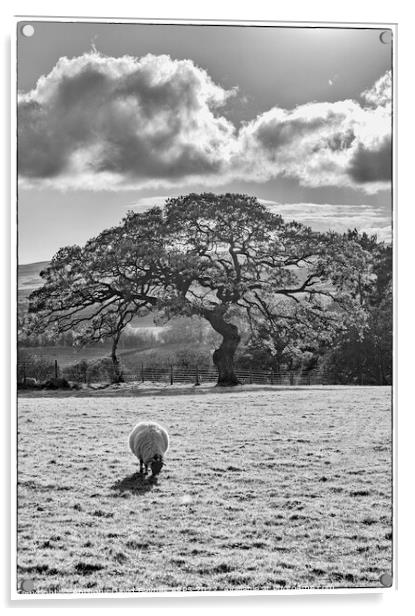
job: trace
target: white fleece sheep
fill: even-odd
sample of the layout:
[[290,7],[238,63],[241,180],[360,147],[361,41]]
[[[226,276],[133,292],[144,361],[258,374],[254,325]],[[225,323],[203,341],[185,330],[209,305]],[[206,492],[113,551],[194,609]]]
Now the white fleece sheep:
[[155,477],[160,471],[164,464],[163,456],[167,452],[169,445],[169,439],[167,431],[161,426],[154,422],[139,422],[129,435],[129,445],[132,452],[140,461],[140,472],[143,472],[143,465],[147,474],[149,465],[151,466],[152,474]]

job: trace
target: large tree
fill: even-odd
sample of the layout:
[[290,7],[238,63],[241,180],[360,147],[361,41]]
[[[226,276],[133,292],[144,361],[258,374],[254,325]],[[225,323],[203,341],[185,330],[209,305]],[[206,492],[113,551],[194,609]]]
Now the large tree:
[[281,217],[269,211],[253,197],[239,194],[218,195],[207,193],[200,195],[193,194],[166,201],[165,212],[166,244],[165,249],[169,259],[168,277],[165,281],[165,309],[170,314],[197,314],[205,318],[222,337],[222,343],[212,356],[218,371],[218,385],[234,385],[238,383],[234,368],[234,355],[240,341],[238,321],[242,314],[253,320],[260,316],[273,328],[283,321],[298,328],[323,328],[340,324],[343,315],[357,310],[356,293],[357,279],[366,277],[368,268],[367,253],[357,242],[335,233],[318,233],[296,222],[285,223]]
[[241,337],[238,325],[243,318],[254,324],[260,319],[270,328],[287,327],[322,332],[341,323],[345,314],[353,314],[356,319],[359,307],[356,288],[364,281],[368,271],[367,251],[353,239],[333,233],[318,233],[296,222],[285,223],[281,217],[269,211],[254,198],[246,195],[205,193],[200,195],[192,194],[167,201],[163,211],[155,208],[143,214],[129,213],[120,226],[105,231],[88,242],[84,248],[73,247],[60,250],[43,276],[46,284],[29,298],[31,312],[36,313],[41,326],[46,328],[53,322],[59,331],[86,325],[96,330],[102,315],[117,314],[121,307],[129,314],[152,309],[163,313],[166,319],[180,315],[203,317],[223,339],[212,356],[217,369],[219,385],[234,385],[238,382],[234,369],[234,356]]

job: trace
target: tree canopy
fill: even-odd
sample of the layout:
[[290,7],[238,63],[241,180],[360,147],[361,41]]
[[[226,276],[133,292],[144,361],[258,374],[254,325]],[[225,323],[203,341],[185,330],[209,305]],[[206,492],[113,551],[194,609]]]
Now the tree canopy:
[[347,237],[359,243],[371,255],[372,275],[364,282],[359,280],[359,301],[365,316],[364,328],[359,327],[352,321],[345,330],[338,332],[333,342],[332,349],[325,359],[328,372],[336,382],[350,383],[387,385],[392,383],[393,337],[393,298],[392,275],[392,247],[386,244],[378,243],[375,236],[369,236],[365,233],[359,234],[354,230],[348,232]]
[[45,284],[30,296],[31,329],[38,332],[54,326],[58,333],[77,328],[86,341],[102,336],[113,337],[136,315],[150,310],[166,320],[181,315],[197,315],[207,320],[215,331],[222,336],[222,342],[212,356],[218,371],[218,384],[232,385],[237,383],[233,362],[240,339],[239,322],[245,318],[253,329],[263,327],[275,340],[288,331],[300,338],[329,338],[350,320],[363,328],[366,314],[362,300],[364,290],[375,278],[373,255],[354,234],[319,233],[297,222],[287,222],[260,204],[256,198],[247,195],[202,193],[168,199],[163,209],[155,208],[143,213],[129,212],[120,225],[104,231],[81,247],[75,246],[60,249],[42,275]]

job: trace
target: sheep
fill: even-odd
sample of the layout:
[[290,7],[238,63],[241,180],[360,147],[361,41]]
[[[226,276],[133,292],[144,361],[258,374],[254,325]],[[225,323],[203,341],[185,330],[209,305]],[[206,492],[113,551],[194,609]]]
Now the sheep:
[[148,472],[148,466],[151,465],[152,477],[158,476],[164,464],[163,457],[169,447],[169,439],[167,431],[161,426],[154,422],[139,422],[129,435],[129,446],[132,452],[140,460],[140,473],[143,472],[144,465],[146,475]]

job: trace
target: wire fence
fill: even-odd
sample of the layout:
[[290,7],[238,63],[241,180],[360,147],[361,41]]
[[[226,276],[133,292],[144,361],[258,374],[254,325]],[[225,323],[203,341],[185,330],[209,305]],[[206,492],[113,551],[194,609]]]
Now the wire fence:
[[18,383],[26,385],[27,384],[31,384],[33,381],[40,382],[46,381],[50,379],[57,379],[63,374],[56,359],[55,360],[34,362],[17,362],[17,379]]
[[[125,382],[144,382],[163,383],[168,385],[181,384],[201,385],[216,382],[218,378],[218,373],[215,367],[183,366],[172,365],[159,367],[142,364],[135,370],[123,368],[122,377]],[[333,384],[333,380],[323,370],[298,371],[282,370],[278,371],[274,370],[240,369],[236,368],[235,373],[238,380],[241,384],[283,385],[316,385]],[[19,362],[17,371],[18,383],[25,386],[63,377],[81,383],[112,382],[111,374],[104,371],[97,373],[89,373],[69,374],[65,367],[61,368],[56,359],[48,362],[44,362],[40,365],[29,362]]]
[[[218,373],[215,368],[183,367],[171,366],[167,368],[163,368],[147,367],[143,365],[138,372],[130,374],[124,374],[124,380],[129,381],[154,382],[162,382],[172,385],[176,383],[187,383],[197,385],[216,382],[218,378]],[[330,380],[327,374],[320,370],[316,370],[300,373],[292,371],[281,371],[249,369],[236,369],[235,374],[240,383],[247,384],[288,385],[304,385],[329,384]]]

